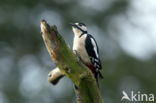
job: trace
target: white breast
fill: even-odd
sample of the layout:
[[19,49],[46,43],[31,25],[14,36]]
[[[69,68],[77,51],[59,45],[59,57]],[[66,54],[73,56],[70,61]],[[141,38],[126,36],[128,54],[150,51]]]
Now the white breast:
[[73,50],[77,52],[78,56],[80,56],[80,58],[81,58],[83,62],[88,63],[90,63],[90,59],[85,48],[85,41],[87,34],[85,34],[79,38],[79,36],[75,36],[74,38],[73,45]]

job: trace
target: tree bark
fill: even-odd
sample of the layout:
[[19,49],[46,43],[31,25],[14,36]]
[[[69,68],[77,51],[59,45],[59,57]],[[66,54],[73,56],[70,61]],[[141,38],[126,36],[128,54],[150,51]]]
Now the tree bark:
[[49,72],[48,76],[48,80],[51,84],[56,85],[63,76],[64,78],[64,74],[62,74],[62,73],[58,67],[55,68]]
[[58,67],[62,73],[63,74],[69,78],[78,89],[80,99],[82,103],[103,103],[102,97],[101,97],[98,86],[97,87],[96,81],[93,75],[90,70],[85,67],[82,63],[78,61],[76,57],[73,53],[71,49],[67,46],[64,40],[61,36],[57,30],[56,26],[50,26],[44,19],[43,21],[42,19],[40,27],[41,26],[42,37],[46,46],[47,49],[51,57],[51,58]]

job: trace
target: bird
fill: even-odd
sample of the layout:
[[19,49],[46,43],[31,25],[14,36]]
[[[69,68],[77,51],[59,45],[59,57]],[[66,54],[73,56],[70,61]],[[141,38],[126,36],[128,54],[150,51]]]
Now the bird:
[[74,34],[73,45],[73,51],[76,56],[78,56],[80,61],[92,72],[97,82],[98,85],[98,80],[99,78],[103,78],[103,76],[101,72],[100,71],[102,68],[101,62],[99,54],[99,49],[97,43],[95,39],[92,35],[88,33],[87,28],[87,26],[83,23],[78,22],[74,23],[70,23],[71,27],[72,25],[72,30]]

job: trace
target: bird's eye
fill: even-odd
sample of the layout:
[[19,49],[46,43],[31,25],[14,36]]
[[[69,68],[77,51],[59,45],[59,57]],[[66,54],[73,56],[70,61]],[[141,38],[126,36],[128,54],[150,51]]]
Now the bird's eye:
[[79,26],[82,26],[82,24],[79,24]]

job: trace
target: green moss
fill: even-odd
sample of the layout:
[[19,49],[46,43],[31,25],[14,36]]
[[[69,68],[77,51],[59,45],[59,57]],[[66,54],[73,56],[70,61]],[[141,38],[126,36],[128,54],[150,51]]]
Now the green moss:
[[[72,80],[73,84],[75,84],[79,89],[80,94],[80,98],[81,98],[83,103],[103,103],[100,94],[98,87],[96,83],[96,81],[92,73],[82,64],[78,62],[72,51],[72,50],[69,49],[65,42],[65,41],[58,32],[56,26],[51,26],[51,32],[49,33],[43,34],[44,38],[45,44],[49,52],[49,53],[53,52],[55,54],[51,54],[52,60],[54,60],[56,64],[67,77]],[[52,57],[57,57],[55,58]]]

